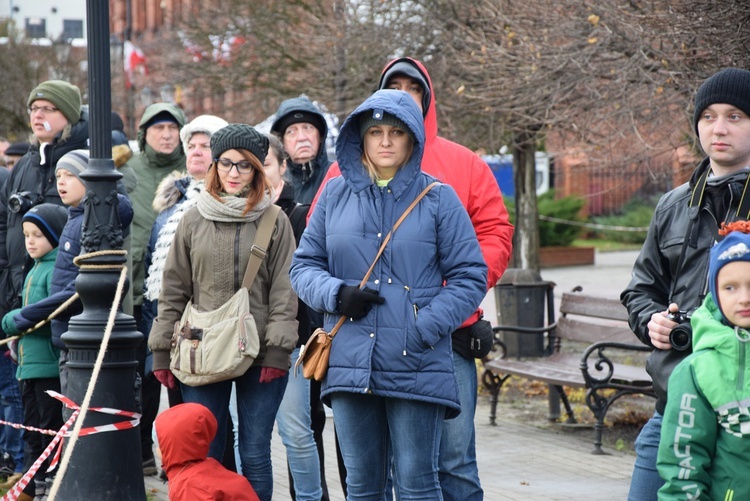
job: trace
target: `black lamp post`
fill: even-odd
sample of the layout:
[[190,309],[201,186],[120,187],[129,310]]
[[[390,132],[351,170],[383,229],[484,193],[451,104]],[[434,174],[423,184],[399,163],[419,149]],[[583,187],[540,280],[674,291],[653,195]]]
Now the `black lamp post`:
[[[69,351],[67,396],[79,405],[84,399],[106,327],[121,270],[126,260],[121,251],[123,237],[120,228],[116,182],[122,175],[115,170],[111,155],[111,118],[109,24],[109,1],[87,0],[90,160],[88,169],[81,174],[86,183],[82,253],[87,256],[79,261],[81,267],[75,286],[83,304],[83,313],[70,319],[68,332],[61,336]],[[123,430],[80,436],[75,446],[66,472],[60,484],[57,499],[126,500],[146,500],[142,469],[138,427]],[[106,407],[135,412],[136,347],[142,339],[133,318],[118,311],[109,343],[91,401],[91,407]],[[83,428],[122,422],[125,418],[89,411],[85,418]]]

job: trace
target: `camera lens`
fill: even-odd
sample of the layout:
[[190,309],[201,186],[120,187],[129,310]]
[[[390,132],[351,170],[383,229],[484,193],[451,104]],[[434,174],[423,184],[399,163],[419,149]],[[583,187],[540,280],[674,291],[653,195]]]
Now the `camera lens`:
[[11,213],[18,213],[21,209],[23,204],[23,200],[16,194],[9,197],[8,204],[8,208]]
[[692,339],[692,329],[690,323],[683,323],[674,328],[670,333],[669,339],[672,346],[675,350],[684,351],[690,348]]

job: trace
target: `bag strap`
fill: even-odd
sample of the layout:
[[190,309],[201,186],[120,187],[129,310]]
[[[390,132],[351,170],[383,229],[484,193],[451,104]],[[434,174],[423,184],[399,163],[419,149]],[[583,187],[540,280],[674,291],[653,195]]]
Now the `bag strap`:
[[[421,200],[432,188],[441,184],[440,182],[435,181],[427,186],[407,208],[393,226],[384,239],[373,261],[361,282],[358,288],[362,289],[366,284],[377,262],[390,240],[392,235]],[[333,338],[339,329],[344,323],[347,317],[342,315],[329,334],[329,338]]]
[[261,217],[258,225],[251,250],[251,253],[245,273],[243,278],[242,287],[249,289],[257,276],[260,266],[266,255],[275,226],[276,219],[280,210],[279,206],[272,204],[265,211]]

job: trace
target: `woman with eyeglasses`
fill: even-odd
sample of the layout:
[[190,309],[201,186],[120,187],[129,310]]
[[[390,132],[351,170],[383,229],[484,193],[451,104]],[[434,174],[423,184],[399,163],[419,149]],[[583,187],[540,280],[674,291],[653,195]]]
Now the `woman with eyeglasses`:
[[168,388],[180,387],[184,401],[199,403],[210,409],[219,422],[219,429],[209,448],[209,455],[219,461],[226,445],[227,414],[232,382],[236,385],[239,420],[239,450],[243,474],[250,482],[261,500],[271,501],[273,490],[270,445],[275,417],[286,388],[291,353],[297,342],[297,299],[291,288],[289,270],[295,239],[287,216],[279,211],[270,243],[256,278],[249,290],[250,309],[256,323],[260,342],[260,353],[247,373],[233,379],[200,386],[190,386],[176,381],[169,368],[171,341],[175,323],[179,322],[189,300],[199,311],[210,311],[219,308],[239,290],[250,255],[258,224],[265,211],[272,205],[273,195],[264,173],[263,165],[268,149],[268,139],[247,124],[231,124],[216,132],[211,138],[212,163],[205,179],[205,187],[195,207],[188,210],[179,223],[165,265],[158,303],[158,314],[149,335],[149,346],[153,352],[154,376]]

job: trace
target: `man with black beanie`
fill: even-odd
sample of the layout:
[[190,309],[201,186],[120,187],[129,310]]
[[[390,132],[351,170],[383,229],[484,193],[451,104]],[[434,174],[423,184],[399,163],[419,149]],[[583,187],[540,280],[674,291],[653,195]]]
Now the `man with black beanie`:
[[669,334],[678,324],[668,318],[669,312],[686,311],[688,315],[700,305],[706,294],[709,251],[721,237],[717,233],[722,222],[747,220],[750,213],[749,173],[750,169],[750,71],[727,67],[706,80],[696,93],[693,124],[701,146],[707,156],[699,165],[688,182],[664,195],[656,207],[645,242],[633,269],[631,282],[621,294],[621,301],[628,308],[630,327],[643,343],[654,348],[646,365],[658,397],[654,415],[644,426],[635,444],[636,458],[628,499],[642,501],[656,500],[658,490],[663,483],[656,468],[656,463],[669,377],[675,366],[690,353],[690,349],[681,351],[672,347]]
[[277,111],[270,131],[279,137],[288,156],[287,163],[286,179],[294,189],[296,202],[303,204],[310,204],[326,174],[331,163],[328,159],[325,143],[328,133],[327,123],[323,115],[305,95],[282,102]]

